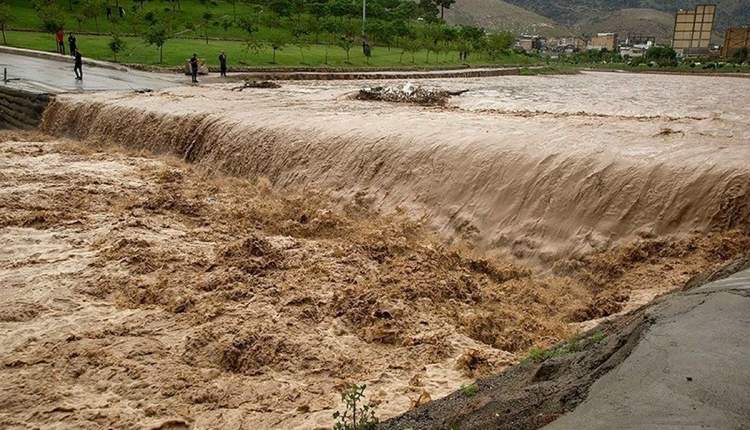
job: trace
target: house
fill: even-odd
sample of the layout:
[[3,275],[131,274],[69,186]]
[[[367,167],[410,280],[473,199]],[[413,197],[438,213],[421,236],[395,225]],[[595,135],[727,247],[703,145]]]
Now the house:
[[592,37],[587,46],[587,50],[601,50],[606,49],[610,51],[616,51],[618,47],[618,38],[617,33],[599,33]]

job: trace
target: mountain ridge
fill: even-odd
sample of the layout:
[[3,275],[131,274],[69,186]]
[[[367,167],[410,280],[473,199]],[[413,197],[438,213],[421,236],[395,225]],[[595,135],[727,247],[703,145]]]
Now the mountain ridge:
[[451,9],[446,10],[446,19],[453,24],[471,24],[481,26],[492,31],[511,31],[515,33],[534,33],[546,36],[557,36],[569,34],[586,35],[607,31],[622,33],[638,33],[656,37],[658,42],[665,43],[671,40],[675,12],[679,9],[688,9],[700,4],[717,4],[716,32],[715,39],[719,38],[728,27],[750,25],[750,0],[717,0],[713,1],[699,0],[458,0]]

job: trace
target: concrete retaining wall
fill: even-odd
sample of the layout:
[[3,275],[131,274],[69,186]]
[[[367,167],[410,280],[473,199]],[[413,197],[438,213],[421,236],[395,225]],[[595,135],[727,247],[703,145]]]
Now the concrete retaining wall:
[[258,72],[229,75],[230,80],[363,80],[384,79],[401,80],[408,79],[465,78],[488,77],[511,75],[520,75],[520,68],[498,68],[496,69],[483,69],[428,71],[378,72],[367,71],[355,72]]
[[53,96],[49,94],[37,93],[11,88],[6,86],[0,85],[0,129],[30,129],[37,128],[41,121],[44,110]]

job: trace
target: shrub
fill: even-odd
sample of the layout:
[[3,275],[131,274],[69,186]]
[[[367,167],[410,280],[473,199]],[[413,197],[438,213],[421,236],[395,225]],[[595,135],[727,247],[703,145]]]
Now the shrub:
[[366,388],[365,384],[359,385],[355,384],[341,392],[341,398],[344,403],[346,408],[343,413],[335,412],[332,417],[336,420],[334,426],[334,430],[374,430],[378,423],[374,410],[369,404],[364,404],[364,392]]
[[478,386],[474,383],[467,385],[462,385],[460,389],[465,396],[470,398],[475,396],[478,392],[479,390]]

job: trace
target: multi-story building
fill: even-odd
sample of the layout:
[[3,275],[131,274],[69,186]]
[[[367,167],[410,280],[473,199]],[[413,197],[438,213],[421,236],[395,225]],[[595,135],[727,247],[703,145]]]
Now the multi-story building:
[[543,49],[545,44],[545,40],[543,37],[536,35],[521,35],[516,42],[516,47],[521,49],[526,52],[537,51]]
[[736,27],[728,29],[725,34],[724,41],[721,51],[721,56],[725,58],[732,57],[739,49],[746,48],[750,49],[750,26],[746,27]]
[[638,33],[627,33],[624,39],[620,38],[619,40],[620,46],[627,46],[648,45],[649,43],[652,45],[656,44],[656,37],[642,34]]
[[573,52],[585,49],[586,45],[586,41],[579,37],[573,36],[568,37],[552,38],[547,41],[547,48],[557,52]]
[[606,49],[610,51],[616,51],[618,47],[618,37],[616,33],[598,33],[597,35],[592,37],[588,44],[587,49],[592,50],[601,50]]
[[680,10],[676,13],[672,47],[681,56],[704,55],[708,54],[711,36],[715,19],[716,11],[716,6],[711,4],[697,5],[693,10]]

